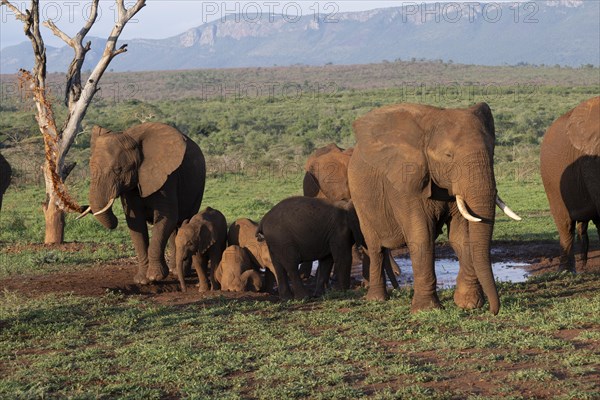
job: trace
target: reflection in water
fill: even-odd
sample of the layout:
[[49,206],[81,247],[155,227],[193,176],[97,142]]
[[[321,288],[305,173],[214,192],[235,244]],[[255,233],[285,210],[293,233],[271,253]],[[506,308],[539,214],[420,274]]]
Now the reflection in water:
[[[520,282],[526,281],[529,274],[523,267],[527,266],[530,264],[517,262],[500,262],[492,264],[494,276],[497,281]],[[459,269],[459,264],[458,260],[448,259],[437,259],[435,262],[435,269],[437,280],[437,286],[439,289],[444,288],[451,288],[455,286],[457,276]],[[395,258],[401,270],[401,274],[398,280],[401,285],[411,285],[413,281],[413,273],[410,259],[402,258]]]

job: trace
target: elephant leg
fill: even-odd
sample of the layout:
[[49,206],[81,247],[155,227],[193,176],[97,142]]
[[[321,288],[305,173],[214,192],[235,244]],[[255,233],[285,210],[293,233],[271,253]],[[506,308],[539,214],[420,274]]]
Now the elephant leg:
[[[298,262],[296,262],[294,258],[288,256],[284,259],[280,259],[277,257],[273,258],[273,254],[271,254],[273,262],[275,266],[280,296],[283,299],[287,299],[291,298],[291,294],[289,293],[290,287],[287,285],[291,285],[294,299],[303,299],[309,297],[300,277],[298,271]],[[285,285],[281,285],[281,281],[285,279]],[[283,276],[287,274],[287,279]]]
[[564,219],[561,221],[556,223],[559,235],[559,239],[561,250],[559,271],[575,272],[575,261],[573,248],[573,244],[575,232],[575,223],[569,219]]
[[383,268],[392,285],[394,289],[399,289],[399,284],[397,279],[395,270],[397,269],[399,274],[399,268],[392,256],[389,249],[383,248]]
[[464,309],[473,309],[482,307],[484,303],[484,299],[483,292],[476,275],[469,249],[470,249],[468,241],[468,221],[458,215],[457,217],[452,219],[449,225],[449,241],[459,260],[459,270],[456,282],[456,288],[454,294],[454,301],[457,306]]
[[198,285],[200,292],[205,292],[210,289],[207,276],[208,260],[206,257],[198,254],[195,254],[192,258],[192,262],[193,266],[196,271],[199,280]]
[[215,278],[215,273],[217,268],[221,261],[223,252],[222,249],[216,248],[210,248],[210,281],[212,290],[221,290],[221,285]]
[[363,248],[362,255],[362,266],[363,286],[368,288],[369,284],[370,264],[370,258],[367,250]]
[[368,255],[370,260],[369,269],[369,286],[366,297],[367,300],[374,300],[381,301],[386,300],[388,296],[387,294],[383,268],[382,266],[383,262],[383,253],[381,247],[367,241],[367,244],[369,251]]
[[276,281],[275,275],[271,270],[267,268],[264,273],[264,283],[263,290],[268,293],[273,293],[274,285]]
[[291,300],[293,297],[292,292],[290,288],[286,272],[284,266],[277,260],[272,257],[272,259],[275,271],[275,276],[276,278],[279,297],[283,300]]
[[581,243],[581,252],[582,266],[584,269],[587,264],[588,259],[589,241],[588,231],[589,221],[584,221],[582,222],[578,222],[576,226],[577,228],[577,234],[579,239]]
[[336,274],[337,278],[337,282],[336,287],[340,290],[348,290],[350,287],[350,283],[352,263],[352,251],[350,246],[345,248],[341,247],[332,249],[332,253],[334,261],[334,270]]
[[313,263],[311,262],[302,262],[299,268],[299,274],[301,279],[304,280],[308,280],[311,276],[312,269]]
[[170,199],[166,193],[175,193],[174,183],[168,180],[162,190],[150,196],[155,196],[152,200],[154,212],[154,224],[148,250],[149,264],[147,274],[148,281],[158,281],[163,279],[167,276],[169,270],[165,258],[165,251],[167,243],[172,233],[176,230],[178,210],[176,199]]
[[434,227],[429,224],[426,216],[419,213],[410,218],[406,225],[403,221],[403,226],[411,227],[405,231],[413,269],[414,283],[414,292],[412,301],[411,312],[440,308],[442,307],[438,297],[436,288],[437,283],[434,266],[434,235],[433,231]]
[[[169,272],[173,274],[177,273],[176,272],[176,250],[175,239],[177,234],[177,230],[176,228],[170,236],[168,242],[168,248],[169,258],[168,262]],[[184,272],[185,270],[185,265],[184,267]],[[185,271],[184,274],[185,276]]]
[[137,274],[134,277],[134,283],[144,285],[150,283],[146,276],[148,267],[148,253],[149,239],[147,223],[143,211],[144,207],[139,196],[124,194],[121,199],[131,239],[136,253],[138,264]]
[[334,261],[332,257],[327,257],[319,260],[319,266],[317,270],[316,281],[316,285],[314,295],[316,297],[322,296],[327,288],[333,265]]

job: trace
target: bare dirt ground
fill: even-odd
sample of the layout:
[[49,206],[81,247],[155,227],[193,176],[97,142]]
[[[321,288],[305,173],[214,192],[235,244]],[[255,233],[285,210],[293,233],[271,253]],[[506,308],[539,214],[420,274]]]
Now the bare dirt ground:
[[[86,268],[72,271],[39,275],[17,276],[0,280],[0,289],[19,292],[27,296],[36,297],[51,293],[72,293],[76,295],[100,296],[110,292],[128,295],[140,295],[161,304],[187,304],[197,302],[210,297],[217,297],[259,299],[274,301],[278,297],[263,293],[237,293],[225,292],[199,293],[193,285],[197,282],[196,278],[191,276],[186,279],[189,285],[187,293],[180,292],[178,283],[175,277],[170,275],[163,281],[152,285],[142,286],[132,283],[136,268],[136,261],[134,257],[130,257],[92,265]],[[515,261],[530,263],[529,271],[532,275],[557,271],[559,264],[559,251],[558,244],[553,242],[529,242],[525,243],[505,242],[496,242],[492,250],[492,262]],[[85,246],[91,246],[87,243],[68,243],[50,248],[43,245],[11,246],[5,250],[9,252],[19,252],[25,249],[50,249],[63,252],[78,252]],[[600,249],[596,244],[592,244],[587,265],[584,271],[580,260],[577,265],[578,272],[600,271]],[[441,245],[437,247],[435,255],[439,258],[454,257],[451,247]],[[356,259],[353,271],[357,285],[361,274],[360,261]],[[394,251],[394,256],[407,257],[406,250]]]

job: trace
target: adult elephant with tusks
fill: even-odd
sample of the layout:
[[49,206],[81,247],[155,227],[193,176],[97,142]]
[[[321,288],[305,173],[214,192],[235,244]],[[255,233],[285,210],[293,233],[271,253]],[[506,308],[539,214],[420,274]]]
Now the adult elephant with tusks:
[[520,220],[498,197],[493,167],[495,132],[493,116],[487,104],[481,103],[466,109],[447,109],[415,104],[399,104],[376,109],[355,121],[353,126],[357,141],[348,171],[351,194],[371,259],[370,282],[367,298],[373,300],[383,300],[387,297],[382,272],[382,248],[393,249],[408,245],[414,273],[414,292],[411,311],[442,308],[436,292],[436,279],[434,267],[434,243],[444,223],[448,224],[450,243],[457,254],[460,266],[454,300],[457,305],[467,309],[481,307],[483,303],[483,293],[487,296],[492,314],[498,314],[500,303],[490,261],[490,250],[495,214],[495,206],[499,205],[509,216]]
[[[91,177],[89,197],[90,205],[80,217],[92,213],[102,225],[109,229],[115,229],[118,222],[111,208],[116,198],[120,197],[133,244],[138,258],[138,269],[133,281],[143,284],[164,279],[168,273],[164,252],[170,236],[172,255],[175,259],[174,238],[178,226],[198,212],[202,201],[205,183],[205,159],[198,145],[173,127],[162,123],[144,123],[132,127],[122,132],[115,132],[96,126],[92,130],[90,167]],[[153,224],[151,239],[149,236],[147,223]]]

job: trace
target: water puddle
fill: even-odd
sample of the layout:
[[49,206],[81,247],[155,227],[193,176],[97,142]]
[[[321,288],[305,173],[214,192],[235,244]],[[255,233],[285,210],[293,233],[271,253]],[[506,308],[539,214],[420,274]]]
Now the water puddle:
[[[528,271],[523,268],[530,264],[519,262],[498,262],[492,264],[494,276],[497,281],[508,282],[522,282],[526,281],[529,275]],[[456,279],[459,269],[459,264],[458,260],[450,259],[435,259],[435,269],[437,280],[437,286],[439,289],[446,288],[453,288],[456,283]],[[411,285],[413,281],[413,273],[410,259],[402,258],[395,258],[401,270],[401,274],[398,280],[401,285]]]

